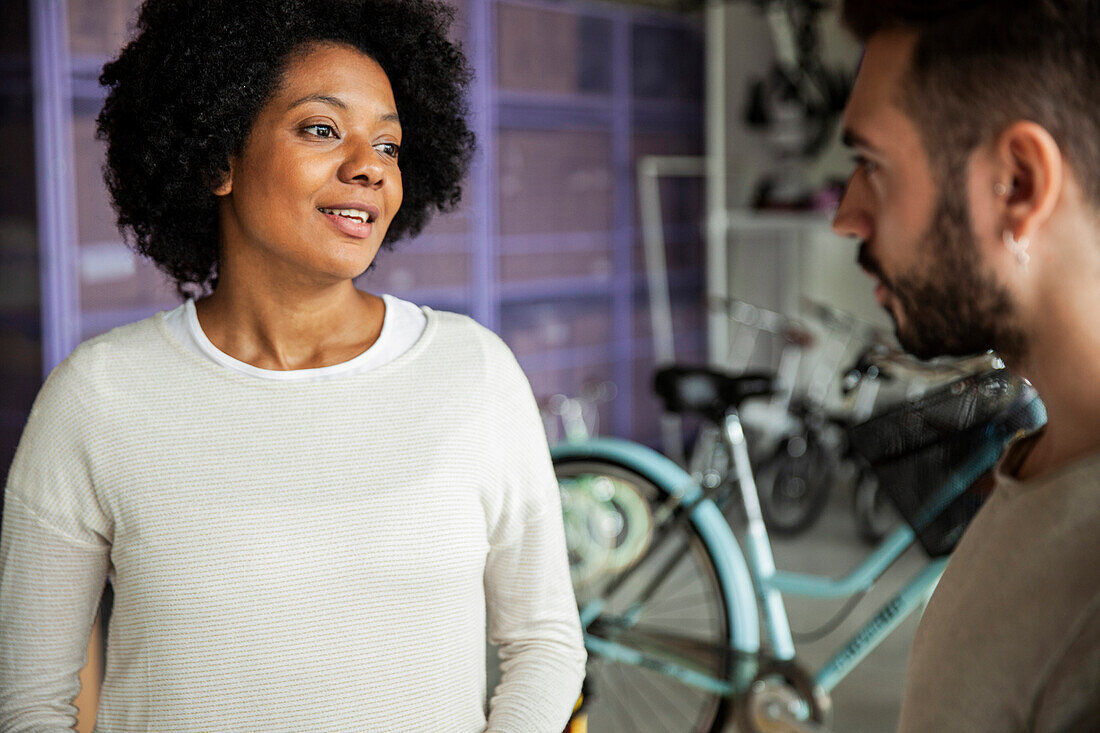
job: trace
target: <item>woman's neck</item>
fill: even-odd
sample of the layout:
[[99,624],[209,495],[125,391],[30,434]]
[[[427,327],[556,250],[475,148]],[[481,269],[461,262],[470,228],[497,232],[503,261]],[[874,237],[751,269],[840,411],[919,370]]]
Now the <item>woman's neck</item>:
[[292,370],[323,367],[344,362],[365,351],[378,339],[385,313],[385,303],[377,296],[357,290],[350,280],[304,294],[296,293],[291,297],[287,293],[243,286],[230,277],[219,280],[215,293],[195,303],[201,329],[216,348],[234,358],[260,368],[275,370]]

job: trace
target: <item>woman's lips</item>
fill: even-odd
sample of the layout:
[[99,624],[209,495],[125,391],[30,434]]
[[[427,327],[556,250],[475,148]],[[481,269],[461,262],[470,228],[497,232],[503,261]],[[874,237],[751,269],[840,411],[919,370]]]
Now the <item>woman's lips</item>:
[[348,236],[359,239],[368,238],[373,230],[373,224],[369,222],[361,222],[358,220],[343,216],[319,211],[319,213],[325,217],[342,233]]

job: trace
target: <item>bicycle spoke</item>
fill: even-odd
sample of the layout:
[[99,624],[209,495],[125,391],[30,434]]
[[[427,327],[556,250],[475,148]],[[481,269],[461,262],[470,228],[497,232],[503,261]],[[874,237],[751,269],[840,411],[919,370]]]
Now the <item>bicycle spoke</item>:
[[[651,576],[635,600],[643,602],[662,588],[669,578],[673,577],[685,554],[683,544],[679,543],[670,551],[666,543],[667,537],[658,537],[648,551],[636,564],[617,576],[608,580],[604,592],[609,596],[615,596],[645,569]],[[673,528],[665,528],[668,532]]]
[[650,594],[650,602],[654,599],[662,600],[672,598],[681,598],[685,591],[690,588],[695,580],[689,572],[681,572],[679,582],[672,582],[673,577],[669,577],[669,579],[664,581],[657,589],[660,593],[654,592]]
[[[589,705],[589,729],[603,733],[686,733],[692,731],[711,733],[721,730],[728,706],[721,696],[689,685],[659,668],[667,660],[669,671],[676,668],[726,681],[732,660],[725,603],[713,564],[693,525],[682,515],[656,530],[648,549],[630,568],[611,578],[597,579],[587,590],[577,591],[587,599],[603,601],[603,612],[587,630],[592,635],[638,653],[658,667],[636,666],[591,653],[589,671],[592,692]],[[657,487],[629,471],[597,461],[578,461],[566,466],[556,466],[564,487],[580,479],[590,482],[607,477],[620,493],[633,490],[652,510],[666,499]]]
[[[650,713],[650,720],[654,720],[660,717],[656,708],[651,704],[647,695],[639,695],[638,699],[641,703]],[[627,685],[626,674],[622,668],[617,668],[616,670],[625,684]],[[641,679],[643,678],[642,674],[637,676]]]
[[677,695],[681,701],[680,709],[685,720],[695,729],[705,725],[715,716],[715,710],[719,704],[718,699],[694,688],[686,687],[674,688]]
[[629,699],[638,698],[645,701],[644,706],[651,710],[655,709],[647,702],[658,695],[666,704],[657,708],[665,712],[659,723],[656,715],[644,717],[641,721],[634,715],[630,714],[631,726],[628,730],[632,733],[651,730],[660,733],[671,731],[698,730],[701,725],[705,727],[717,704],[713,698],[708,698],[706,694],[678,684],[652,670],[641,668],[617,668],[615,672],[620,682],[615,685],[620,695],[629,695],[632,690],[638,692]]
[[[665,690],[668,681],[662,677],[660,681],[665,684],[659,684],[651,679],[652,675],[648,670],[640,670],[639,679],[646,681],[649,687],[655,695],[661,698],[664,703],[663,709],[674,709],[683,717],[688,720],[694,725],[696,721],[692,719],[691,713],[684,713],[683,703],[673,699]],[[685,688],[678,691],[681,698],[685,695],[689,695],[697,696],[703,694],[689,688]]]
[[603,627],[595,625],[589,630],[594,636],[633,648],[655,656],[670,656],[688,666],[695,666],[707,674],[721,676],[728,667],[730,651],[727,645],[721,640],[700,639],[680,633],[670,632],[658,629],[633,627],[629,628]]
[[[634,717],[623,702],[626,698],[625,687],[619,691],[615,691],[605,690],[601,699],[608,700],[620,713],[617,720],[628,720],[632,723],[635,722]],[[610,679],[606,673],[602,679],[606,683],[605,688],[611,688]],[[597,721],[597,723],[605,723],[600,726],[602,730],[607,730],[607,723],[611,721]]]
[[709,592],[703,589],[691,594],[678,594],[660,598],[656,602],[652,601],[645,606],[650,609],[662,609],[668,604],[676,601],[676,608],[684,608],[694,604],[698,605],[701,600],[706,599]]
[[660,619],[670,619],[678,623],[683,623],[689,621],[707,626],[713,625],[717,617],[713,613],[705,604],[694,601],[688,601],[677,603],[670,601],[656,605],[650,605],[646,607],[643,616],[648,622]]

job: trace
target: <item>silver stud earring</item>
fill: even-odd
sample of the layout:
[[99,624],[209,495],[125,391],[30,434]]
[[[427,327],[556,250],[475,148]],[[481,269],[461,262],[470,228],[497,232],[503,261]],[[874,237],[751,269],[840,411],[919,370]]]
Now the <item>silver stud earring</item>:
[[1030,239],[1026,236],[1022,236],[1018,240],[1011,231],[1006,229],[1003,233],[1003,239],[1004,243],[1011,253],[1015,255],[1017,261],[1020,266],[1026,267],[1030,261],[1030,255],[1027,250],[1030,244]]
[[1001,197],[1005,196],[1009,191],[1009,187],[1005,184],[1001,182],[997,182],[994,186],[994,192],[996,196]]

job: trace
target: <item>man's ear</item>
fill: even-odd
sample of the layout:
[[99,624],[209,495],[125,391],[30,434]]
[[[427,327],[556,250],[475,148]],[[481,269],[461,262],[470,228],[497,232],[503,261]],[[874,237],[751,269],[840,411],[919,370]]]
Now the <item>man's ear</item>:
[[997,161],[1006,190],[1006,198],[1003,212],[1006,228],[1015,238],[1033,237],[1043,226],[1055,211],[1064,184],[1065,166],[1062,152],[1051,134],[1042,126],[1030,121],[1018,121],[1008,126],[998,137],[995,147]]
[[215,196],[222,197],[232,193],[233,167],[233,161],[230,159],[227,169],[222,175],[220,179],[213,184],[212,191]]

